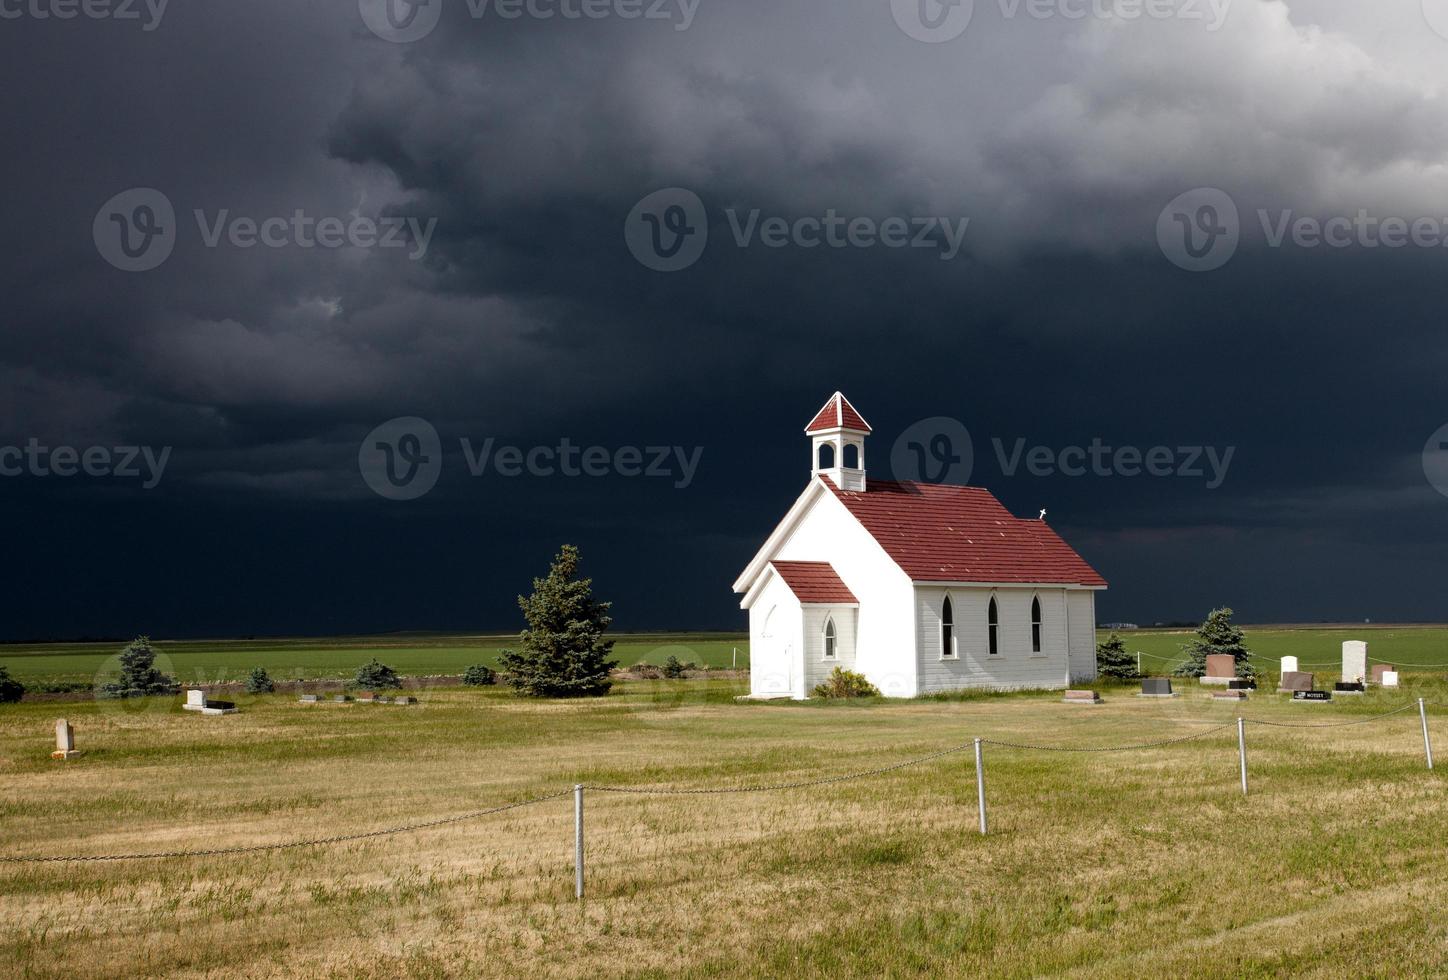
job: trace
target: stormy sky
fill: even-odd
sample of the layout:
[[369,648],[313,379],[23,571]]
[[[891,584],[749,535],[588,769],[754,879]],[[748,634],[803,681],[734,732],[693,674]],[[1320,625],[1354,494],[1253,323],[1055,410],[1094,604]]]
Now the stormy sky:
[[1069,0],[351,0],[0,0],[4,224],[0,247],[0,503],[6,516],[0,637],[183,636],[517,628],[515,599],[561,543],[575,542],[622,629],[743,628],[730,583],[805,484],[810,460],[803,425],[840,388],[874,426],[865,461],[872,477],[961,479],[991,488],[1014,513],[1047,518],[1112,584],[1097,605],[1101,620],[1183,620],[1228,603],[1247,621],[1441,620],[1448,519],[1448,99],[1448,0]]

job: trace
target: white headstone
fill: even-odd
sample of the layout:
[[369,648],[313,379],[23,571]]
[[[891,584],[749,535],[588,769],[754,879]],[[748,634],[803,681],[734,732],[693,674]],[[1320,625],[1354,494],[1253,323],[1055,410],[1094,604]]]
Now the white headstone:
[[1385,671],[1382,676],[1382,686],[1387,687],[1399,687],[1399,673],[1395,671]]
[[74,735],[72,726],[63,718],[56,721],[56,749],[52,754],[52,759],[67,759],[77,754],[74,745]]
[[1343,666],[1342,671],[1342,681],[1347,682],[1367,682],[1367,644],[1363,641],[1352,640],[1343,642],[1342,647]]
[[204,708],[206,702],[205,691],[198,689],[191,689],[187,691],[187,698],[186,707],[191,708]]
[[1281,673],[1299,672],[1299,659],[1295,656],[1284,656],[1281,661]]

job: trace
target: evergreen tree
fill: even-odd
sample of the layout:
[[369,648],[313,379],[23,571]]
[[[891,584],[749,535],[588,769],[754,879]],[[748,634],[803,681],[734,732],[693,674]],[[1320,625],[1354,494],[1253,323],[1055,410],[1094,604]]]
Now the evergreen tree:
[[517,599],[529,626],[518,636],[522,652],[502,651],[499,660],[518,694],[541,697],[605,696],[611,687],[610,671],[619,664],[609,658],[614,642],[603,638],[613,619],[608,613],[611,603],[594,600],[591,579],[576,578],[579,561],[578,548],[565,544],[553,561],[547,578],[535,579],[533,595]]
[[1127,652],[1124,641],[1114,630],[1108,638],[1097,646],[1096,657],[1098,673],[1104,676],[1127,680],[1139,678],[1141,674],[1134,657]]
[[462,676],[462,681],[465,685],[474,686],[491,686],[497,683],[497,674],[492,668],[481,664],[476,664],[468,666]]
[[400,689],[401,682],[394,669],[374,658],[358,668],[354,680],[355,686],[364,690],[375,691],[385,689]]
[[1249,661],[1251,653],[1245,645],[1245,634],[1232,621],[1233,611],[1229,606],[1212,610],[1196,632],[1196,637],[1180,647],[1187,660],[1174,671],[1178,676],[1201,677],[1206,673],[1206,656],[1222,654],[1234,656],[1236,664],[1236,676],[1255,680],[1255,673]]
[[119,655],[121,673],[118,680],[104,685],[98,693],[99,697],[114,698],[123,698],[177,693],[180,685],[171,677],[162,673],[154,667],[155,655],[148,636],[139,636],[125,647]]
[[0,664],[0,703],[18,702],[22,699],[25,692],[25,687],[10,676],[8,669]]
[[246,682],[245,687],[246,692],[252,694],[271,693],[275,691],[275,684],[263,667],[258,666],[253,668]]

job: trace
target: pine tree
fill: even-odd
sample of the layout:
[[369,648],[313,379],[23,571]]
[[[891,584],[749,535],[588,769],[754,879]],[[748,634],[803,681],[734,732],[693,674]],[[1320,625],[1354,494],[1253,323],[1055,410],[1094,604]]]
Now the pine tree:
[[18,702],[23,698],[25,691],[25,686],[11,677],[6,667],[0,664],[0,703]]
[[121,673],[118,680],[104,685],[98,693],[100,697],[123,698],[176,693],[180,687],[174,678],[164,674],[154,667],[155,655],[148,636],[139,636],[125,647],[119,655]]
[[1097,646],[1096,656],[1098,673],[1104,676],[1128,680],[1139,678],[1141,674],[1134,657],[1127,652],[1124,641],[1114,630],[1108,638]]
[[246,692],[252,694],[271,693],[275,692],[275,684],[264,667],[258,666],[252,669],[245,685]]
[[375,658],[359,667],[354,678],[354,685],[360,689],[374,691],[386,689],[401,689],[401,681],[394,669]]
[[1250,663],[1251,652],[1245,645],[1245,634],[1232,621],[1233,611],[1229,606],[1212,610],[1196,632],[1196,637],[1180,647],[1187,660],[1174,671],[1178,676],[1197,677],[1204,676],[1206,669],[1206,656],[1211,655],[1233,655],[1236,662],[1236,676],[1253,680],[1256,674]]
[[573,545],[564,545],[553,561],[547,578],[535,579],[533,595],[517,599],[529,626],[518,636],[522,652],[502,651],[500,661],[517,693],[537,697],[605,696],[611,687],[610,673],[619,663],[609,659],[614,642],[603,638],[613,619],[608,613],[611,603],[594,600],[591,579],[576,579],[580,552]]

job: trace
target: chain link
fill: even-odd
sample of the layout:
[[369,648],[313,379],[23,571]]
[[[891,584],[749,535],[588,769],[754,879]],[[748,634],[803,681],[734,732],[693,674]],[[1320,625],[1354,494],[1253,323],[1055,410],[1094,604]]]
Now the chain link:
[[1247,723],[1271,727],[1284,728],[1310,729],[1343,727],[1370,723],[1388,717],[1395,715],[1416,707],[1416,701],[1379,715],[1347,721],[1315,724],[1273,722],[1254,719],[1246,719]]
[[94,862],[233,855],[334,844],[400,834],[464,821],[561,798],[570,794],[571,789],[557,793],[494,807],[477,810],[442,818],[360,833],[277,843],[205,849],[76,856],[0,856],[0,862],[9,864],[30,863]]

